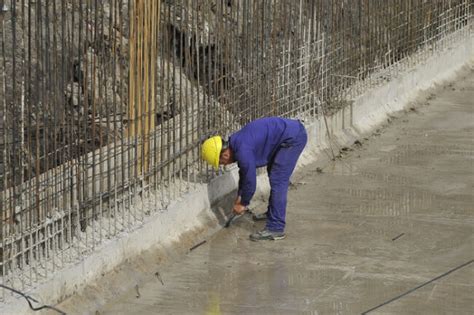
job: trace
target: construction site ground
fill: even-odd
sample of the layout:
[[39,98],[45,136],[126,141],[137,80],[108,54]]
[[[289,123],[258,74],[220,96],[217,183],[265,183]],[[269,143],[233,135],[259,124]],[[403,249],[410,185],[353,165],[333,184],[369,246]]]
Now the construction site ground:
[[[131,289],[98,307],[96,314],[359,314],[367,312],[374,314],[472,314],[474,309],[474,193],[474,70],[470,69],[453,82],[441,87],[419,105],[390,119],[387,124],[352,147],[342,148],[340,157],[322,167],[317,164],[307,167],[290,188],[287,215],[287,238],[280,241],[251,242],[247,235],[265,226],[263,222],[254,223],[245,215],[227,229],[223,229],[177,261],[161,267]],[[65,303],[61,307],[68,313],[81,313],[82,303]],[[266,210],[262,206],[254,210],[260,212]]]

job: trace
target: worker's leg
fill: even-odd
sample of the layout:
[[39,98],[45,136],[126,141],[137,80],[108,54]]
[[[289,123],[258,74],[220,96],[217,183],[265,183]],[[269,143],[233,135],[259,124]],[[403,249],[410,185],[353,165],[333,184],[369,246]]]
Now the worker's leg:
[[271,231],[279,232],[283,232],[285,228],[285,223],[287,199],[287,195],[290,177],[296,165],[298,159],[306,144],[307,138],[304,131],[296,143],[292,144],[288,147],[281,147],[276,153],[271,165],[268,169],[271,188],[269,203],[268,207],[266,228]]

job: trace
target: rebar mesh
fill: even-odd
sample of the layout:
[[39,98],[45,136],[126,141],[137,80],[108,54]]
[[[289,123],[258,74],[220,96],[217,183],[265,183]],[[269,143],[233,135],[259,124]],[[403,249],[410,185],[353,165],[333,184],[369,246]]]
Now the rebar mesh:
[[110,0],[106,1],[42,0],[0,1],[0,30],[1,34],[0,91],[0,276],[3,283],[26,289],[69,263],[82,259],[83,255],[108,239],[145,221],[150,213],[165,209],[169,202],[215,175],[199,158],[199,144],[211,134],[228,134],[247,122],[260,117],[274,115],[290,117],[328,115],[351,103],[353,98],[371,85],[390,79],[396,66],[423,51],[420,60],[441,49],[456,37],[472,33],[472,2],[468,0],[415,1],[411,0],[313,0],[212,0]]

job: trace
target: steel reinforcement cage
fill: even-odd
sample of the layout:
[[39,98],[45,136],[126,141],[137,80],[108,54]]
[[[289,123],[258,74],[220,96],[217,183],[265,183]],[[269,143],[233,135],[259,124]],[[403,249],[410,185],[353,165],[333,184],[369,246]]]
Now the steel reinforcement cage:
[[[247,122],[259,117],[274,115],[291,117],[329,115],[350,103],[355,95],[372,83],[391,79],[391,68],[423,50],[425,57],[446,45],[454,35],[472,32],[472,2],[468,0],[337,0],[211,0],[80,0],[0,0],[0,30],[1,34],[0,81],[0,283],[25,290],[67,264],[77,261],[104,241],[145,221],[150,212],[163,210],[174,199],[215,175],[200,159],[200,142],[211,134],[228,134]],[[143,204],[143,200],[152,200],[153,206]]]

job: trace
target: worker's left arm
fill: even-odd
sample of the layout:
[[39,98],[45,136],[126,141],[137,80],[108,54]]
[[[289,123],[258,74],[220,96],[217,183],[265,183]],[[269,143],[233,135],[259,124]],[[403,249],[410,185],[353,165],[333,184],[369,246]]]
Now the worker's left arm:
[[239,154],[239,160],[238,164],[239,168],[239,192],[240,202],[238,198],[234,207],[235,212],[236,205],[240,204],[240,208],[245,209],[249,205],[252,198],[255,192],[256,188],[256,165],[254,155],[252,151],[248,150],[247,152],[242,150]]

